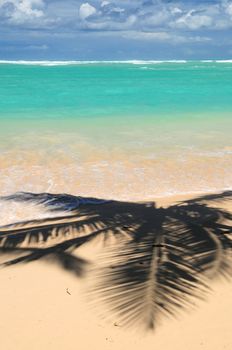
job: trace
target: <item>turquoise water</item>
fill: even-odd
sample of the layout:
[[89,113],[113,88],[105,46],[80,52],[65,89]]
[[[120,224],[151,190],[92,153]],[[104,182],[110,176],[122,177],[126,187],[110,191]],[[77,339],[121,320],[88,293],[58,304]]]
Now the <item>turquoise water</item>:
[[232,62],[134,62],[119,63],[43,62],[0,63],[0,187],[2,194],[19,190],[65,192],[102,197],[130,198],[139,200],[175,193],[213,191],[230,188],[232,183]]
[[178,117],[184,113],[213,112],[223,112],[232,110],[232,63],[198,62],[190,62],[186,63],[134,64],[95,64],[57,65],[53,66],[0,64],[0,118],[57,118],[120,117],[131,116],[140,118],[147,115],[158,118],[164,115],[168,117]]

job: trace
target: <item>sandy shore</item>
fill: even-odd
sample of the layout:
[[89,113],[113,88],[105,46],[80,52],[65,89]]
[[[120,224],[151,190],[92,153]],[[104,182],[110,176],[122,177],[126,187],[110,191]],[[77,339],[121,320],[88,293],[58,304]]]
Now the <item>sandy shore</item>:
[[[102,319],[89,304],[85,295],[86,285],[84,279],[79,279],[70,273],[59,268],[58,266],[41,261],[28,264],[1,269],[0,308],[1,312],[0,323],[0,338],[1,348],[5,350],[36,350],[47,349],[51,350],[98,349],[136,349],[194,350],[199,349],[212,350],[231,349],[232,343],[231,322],[232,316],[232,282],[220,280],[213,283],[211,292],[205,301],[196,302],[196,307],[191,311],[183,312],[176,318],[164,319],[162,323],[154,332],[145,334],[126,329],[117,325],[117,319],[107,320]],[[171,197],[159,200],[158,204],[164,206],[182,199],[184,197]],[[83,251],[83,255],[91,256],[93,247],[91,245]],[[232,206],[226,208],[232,210]]]

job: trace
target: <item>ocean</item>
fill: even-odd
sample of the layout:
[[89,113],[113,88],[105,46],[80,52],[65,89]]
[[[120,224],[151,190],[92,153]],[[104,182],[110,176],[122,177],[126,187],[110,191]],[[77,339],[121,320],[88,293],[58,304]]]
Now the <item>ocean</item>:
[[126,61],[122,62],[34,61],[0,61],[0,194],[8,194],[18,191],[47,192],[64,192],[79,195],[128,200],[148,200],[175,194],[180,194],[223,191],[232,187],[232,61],[213,61]]

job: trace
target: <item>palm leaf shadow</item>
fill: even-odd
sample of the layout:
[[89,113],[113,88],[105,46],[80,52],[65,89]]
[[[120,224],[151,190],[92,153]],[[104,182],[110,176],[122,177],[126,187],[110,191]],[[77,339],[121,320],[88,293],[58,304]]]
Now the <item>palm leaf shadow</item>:
[[[120,322],[133,326],[137,324],[154,329],[160,314],[175,315],[178,309],[188,305],[192,296],[200,296],[208,288],[209,282],[213,277],[222,276],[230,276],[232,271],[231,259],[232,243],[232,213],[215,206],[232,199],[232,192],[228,191],[218,194],[204,196],[176,204],[167,208],[156,208],[154,203],[135,203],[103,200],[65,195],[19,193],[2,199],[7,200],[28,201],[43,205],[52,211],[63,210],[62,216],[51,218],[17,223],[0,228],[1,252],[21,255],[2,264],[6,266],[36,260],[49,256],[56,260],[63,267],[79,276],[84,276],[87,261],[75,255],[78,248],[98,237],[102,238],[105,245],[104,266],[97,271],[98,281],[93,289],[97,300],[103,300],[119,318]],[[116,243],[112,246],[111,241],[112,236],[116,239]]]

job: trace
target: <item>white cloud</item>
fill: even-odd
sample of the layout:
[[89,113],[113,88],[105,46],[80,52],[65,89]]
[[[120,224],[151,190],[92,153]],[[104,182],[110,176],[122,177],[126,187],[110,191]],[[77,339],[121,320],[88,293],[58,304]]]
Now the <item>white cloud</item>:
[[126,32],[121,35],[125,38],[136,40],[141,40],[158,41],[165,41],[170,39],[170,34],[166,32],[144,32],[132,31],[128,31],[130,32]]
[[171,9],[171,13],[175,15],[177,14],[181,14],[183,12],[180,8],[176,7],[175,7]]
[[129,31],[127,32],[122,32],[122,37],[129,39],[136,40],[159,42],[169,42],[173,44],[190,43],[196,43],[207,42],[211,41],[211,38],[202,36],[196,36],[178,35],[174,33],[168,32],[145,32]]
[[101,3],[101,7],[103,7],[109,5],[111,3],[108,1],[104,1]]
[[138,18],[134,15],[130,15],[125,21],[121,22],[111,20],[97,21],[95,22],[91,21],[85,22],[85,27],[86,29],[107,31],[116,30],[114,31],[130,30],[134,25],[137,19]]
[[80,6],[79,11],[79,15],[82,20],[84,20],[90,16],[97,13],[97,12],[96,8],[88,3],[84,3]]
[[228,3],[226,7],[225,12],[231,16],[232,16],[232,3]]
[[170,16],[170,14],[166,11],[159,11],[161,12],[157,12],[150,16],[145,17],[144,22],[145,25],[148,25],[157,26],[162,24],[166,22]]
[[203,43],[210,42],[212,39],[208,37],[202,36],[196,36],[182,35],[178,35],[174,34],[170,36],[171,42],[171,43],[175,44],[198,43]]
[[[118,32],[122,32],[125,37],[125,31],[128,31],[127,37],[133,40],[168,41],[178,43],[190,41],[193,42],[201,42],[209,40],[208,36],[214,37],[213,31],[230,29],[232,26],[232,0],[218,0],[218,2],[190,1],[178,0],[172,1],[114,0],[34,0],[0,0],[0,14],[2,25],[23,25],[24,28],[36,28],[51,29],[50,33],[54,33],[56,28],[59,33],[64,32],[77,33],[89,29],[106,34],[112,35],[112,31],[117,32],[116,35],[120,35]],[[190,36],[191,30],[194,34]]]
[[119,7],[115,7],[112,9],[112,12],[114,12],[122,13],[126,10],[124,9]]
[[24,48],[27,50],[40,50],[38,51],[43,50],[48,50],[49,46],[45,44],[41,44],[43,45],[29,45]]
[[192,30],[195,30],[204,27],[209,27],[212,25],[213,21],[211,17],[207,15],[205,15],[195,14],[195,11],[194,10],[190,10],[188,13],[183,16],[182,16],[175,21],[172,25],[173,26],[179,28],[188,28]]
[[42,0],[3,0],[0,2],[0,6],[7,5],[11,5],[11,11],[8,12],[9,22],[15,24],[19,24],[24,23],[29,21],[30,22],[37,18],[43,17],[44,15],[43,9],[44,5],[44,1]]

